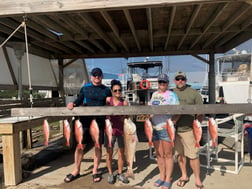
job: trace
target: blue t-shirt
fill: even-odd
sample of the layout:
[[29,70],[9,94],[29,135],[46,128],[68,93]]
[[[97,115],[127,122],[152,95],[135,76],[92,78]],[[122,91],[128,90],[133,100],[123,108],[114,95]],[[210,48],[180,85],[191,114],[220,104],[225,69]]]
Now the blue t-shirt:
[[96,86],[91,83],[87,83],[89,84],[85,84],[81,89],[78,97],[74,102],[75,105],[76,103],[76,106],[82,105],[89,106],[102,106],[106,105],[106,97],[112,96],[111,91],[109,88],[102,84],[103,85]]

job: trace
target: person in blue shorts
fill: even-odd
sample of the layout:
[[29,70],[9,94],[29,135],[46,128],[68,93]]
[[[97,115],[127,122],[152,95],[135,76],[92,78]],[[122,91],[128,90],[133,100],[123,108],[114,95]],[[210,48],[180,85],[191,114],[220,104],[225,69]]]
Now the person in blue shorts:
[[[164,114],[160,115],[152,115],[150,118],[152,124],[153,130],[153,136],[152,138],[157,158],[157,162],[160,174],[160,178],[153,185],[157,187],[162,187],[162,189],[169,189],[171,185],[171,173],[172,175],[174,161],[173,160],[173,149],[170,138],[167,133],[166,129],[164,127],[166,124],[167,119],[171,118],[172,119],[176,117],[176,114],[175,116]],[[178,105],[179,101],[177,96],[173,91],[168,90],[169,80],[168,76],[163,73],[158,76],[158,90],[153,93],[151,98],[148,104],[151,105]]]

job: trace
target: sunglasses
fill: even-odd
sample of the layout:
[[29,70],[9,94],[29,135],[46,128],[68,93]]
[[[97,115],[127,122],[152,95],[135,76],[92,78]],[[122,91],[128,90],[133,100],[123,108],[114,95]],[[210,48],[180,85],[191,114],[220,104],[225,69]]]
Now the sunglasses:
[[118,92],[122,92],[122,90],[120,89],[116,89],[112,91],[115,93]]
[[96,73],[92,74],[93,77],[101,77],[103,75]]
[[187,79],[185,78],[175,78],[176,81],[181,81],[179,80],[184,81]]

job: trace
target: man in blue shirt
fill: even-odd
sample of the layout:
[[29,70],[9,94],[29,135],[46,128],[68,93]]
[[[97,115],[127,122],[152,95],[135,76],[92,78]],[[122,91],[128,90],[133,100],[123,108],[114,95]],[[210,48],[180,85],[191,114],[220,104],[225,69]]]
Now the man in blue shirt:
[[[106,97],[112,96],[111,92],[109,88],[102,84],[103,73],[100,68],[94,68],[91,72],[91,83],[85,84],[81,89],[78,98],[73,102],[68,103],[67,108],[71,110],[76,106],[102,106],[106,105]],[[99,143],[103,145],[104,138],[105,116],[83,116],[79,118],[83,127],[83,141],[82,139],[83,148],[81,149],[77,147],[74,154],[74,169],[71,173],[67,175],[64,181],[68,183],[74,180],[80,176],[80,170],[81,162],[83,158],[85,146],[92,141],[89,131],[90,125],[93,119],[95,119],[98,125],[99,129]],[[102,179],[101,174],[97,172],[101,158],[102,152],[101,148],[95,148],[93,172],[93,182],[98,182]]]

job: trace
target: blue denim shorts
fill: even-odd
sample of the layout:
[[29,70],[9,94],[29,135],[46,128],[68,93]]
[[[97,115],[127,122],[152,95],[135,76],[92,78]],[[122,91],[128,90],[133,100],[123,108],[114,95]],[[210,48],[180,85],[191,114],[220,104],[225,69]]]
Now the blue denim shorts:
[[158,130],[153,129],[153,135],[152,140],[154,141],[163,140],[169,142],[171,141],[167,133],[166,129]]

